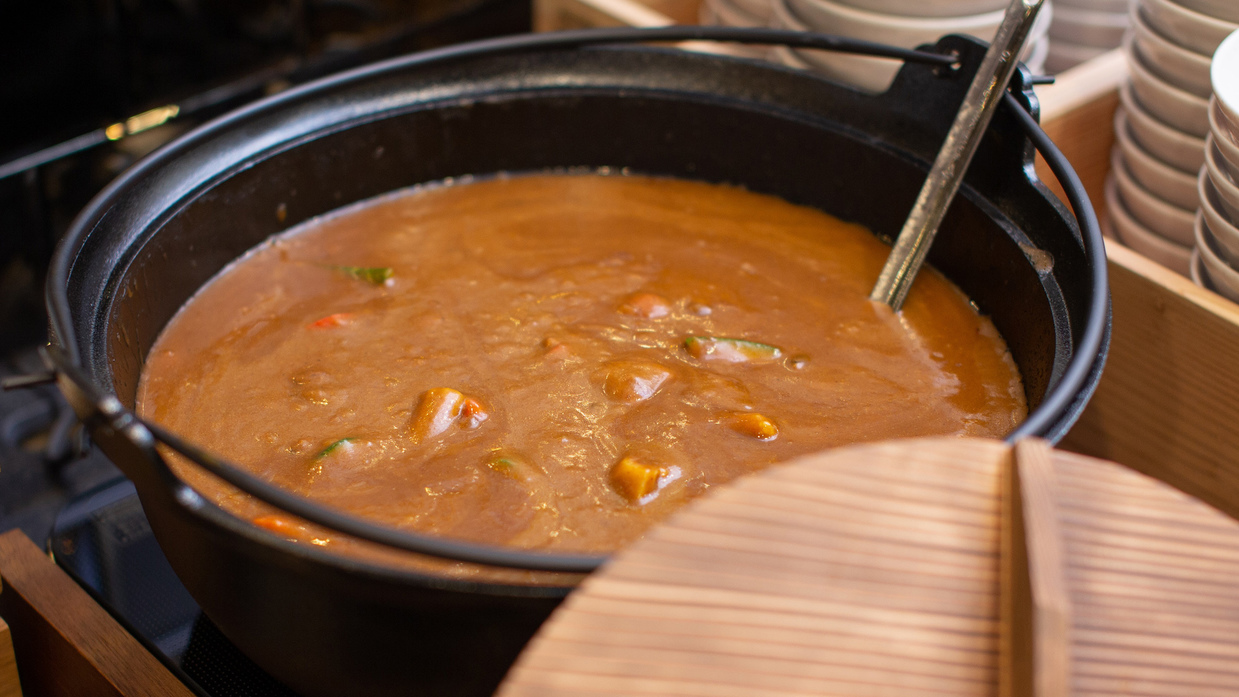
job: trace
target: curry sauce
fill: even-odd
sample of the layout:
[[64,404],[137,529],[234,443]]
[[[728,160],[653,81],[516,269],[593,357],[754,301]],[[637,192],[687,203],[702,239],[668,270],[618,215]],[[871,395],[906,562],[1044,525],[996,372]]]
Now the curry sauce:
[[[545,174],[423,186],[341,210],[272,238],[216,275],[171,321],[148,356],[139,391],[140,414],[290,490],[390,526],[479,542],[564,551],[608,551],[624,546],[680,505],[718,485],[789,458],[847,443],[936,434],[1002,437],[1027,415],[1019,374],[999,334],[959,290],[931,269],[921,273],[900,314],[867,299],[889,248],[865,229],[811,209],[728,186],[632,176]],[[270,513],[184,461],[172,465],[214,501],[286,537],[338,549],[354,544]]]

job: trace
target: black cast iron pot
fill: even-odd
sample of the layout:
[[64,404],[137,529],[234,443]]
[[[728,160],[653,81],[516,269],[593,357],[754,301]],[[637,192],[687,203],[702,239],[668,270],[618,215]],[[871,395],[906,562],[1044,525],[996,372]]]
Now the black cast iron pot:
[[[905,218],[985,48],[974,41],[948,36],[934,50],[960,55],[957,67],[907,63],[888,93],[871,97],[804,73],[753,62],[651,48],[579,48],[599,35],[519,38],[413,56],[335,77],[274,97],[202,127],[137,165],[97,197],[79,217],[58,250],[47,285],[54,338],[48,352],[63,388],[99,445],[134,481],[155,536],[186,587],[223,632],[258,664],[306,695],[487,694],[568,588],[462,582],[344,559],[283,540],[228,515],[177,479],[154,448],[153,432],[130,413],[144,357],[174,311],[219,269],[268,236],[338,207],[414,184],[469,174],[605,167],[746,186],[819,208],[891,237]],[[1036,114],[1036,103],[1021,71],[1007,105],[995,117],[929,259],[964,290],[1004,334],[1023,376],[1032,413],[1016,434],[1059,438],[1076,418],[1096,384],[1109,340],[1108,298],[1100,237],[1088,200],[1052,145],[1041,145],[1067,187],[1080,222],[1035,178],[1030,137],[1044,137],[1021,107]],[[341,529],[423,552],[529,568],[587,571],[601,560],[489,549],[365,527],[285,493],[285,508]],[[236,474],[229,480],[262,495],[261,485]],[[227,474],[229,468],[199,453],[199,459]]]

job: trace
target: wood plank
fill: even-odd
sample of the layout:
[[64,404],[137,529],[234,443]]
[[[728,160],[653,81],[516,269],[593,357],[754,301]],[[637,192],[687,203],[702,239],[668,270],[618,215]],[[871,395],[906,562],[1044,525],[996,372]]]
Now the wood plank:
[[22,697],[22,691],[9,626],[0,618],[0,697]]
[[[1065,531],[1068,582],[1073,604],[1073,650],[1075,687],[1081,695],[1121,687],[1125,694],[1168,695],[1234,694],[1235,675],[1239,673],[1239,604],[1235,574],[1229,570],[1239,549],[1239,525],[1220,513],[1158,481],[1108,463],[1058,451],[1053,458],[1060,488],[1070,488],[1071,514],[1059,517]],[[1157,514],[1137,517],[1124,505],[1130,498]],[[1183,525],[1184,519],[1216,521],[1227,525]],[[1141,483],[1144,492],[1133,498],[1133,486]],[[1179,552],[1190,544],[1196,548],[1188,557]],[[1106,530],[1104,539],[1092,539],[1098,530]],[[1156,557],[1145,556],[1146,550],[1157,550]],[[1140,550],[1140,554],[1126,553],[1122,550]]]
[[1016,444],[1011,464],[1004,476],[1004,512],[1002,518],[1002,631],[1000,663],[1002,697],[1056,697],[1070,694],[1072,668],[1070,658],[1072,610],[1065,577],[1065,559],[1056,503],[1057,492],[1049,444],[1039,439],[1025,439]]
[[1102,381],[1076,426],[1067,435],[1061,447],[1085,454],[1116,461],[1167,483],[1235,517],[1239,517],[1239,432],[1235,422],[1239,409],[1239,306],[1118,245],[1108,249],[1114,315],[1112,345]]
[[1032,624],[1033,603],[1028,564],[1022,497],[1017,469],[1013,457],[1008,457],[1001,472],[1000,561],[999,571],[1000,591],[999,697],[1033,697],[1034,654]]
[[17,529],[0,535],[0,614],[9,622],[23,687],[29,695],[48,697],[192,697],[192,693],[85,592]]
[[[744,652],[756,654],[785,656],[807,651],[814,658],[841,654],[862,662],[886,657],[888,640],[854,632],[772,630],[767,628],[718,622],[708,624],[680,622],[674,618],[632,614],[614,614],[578,613],[578,622],[570,626],[562,624],[548,626],[546,638],[579,643],[589,643],[599,636],[611,636],[638,641],[645,647],[676,648],[686,641],[698,641],[723,648],[732,653]],[[973,651],[958,651],[947,661],[942,660],[943,653],[933,644],[919,643],[905,644],[904,668],[913,672],[953,674],[977,677],[986,674],[992,680],[993,666],[984,653]]]
[[[883,617],[878,623],[869,618],[842,614],[828,615],[772,611],[768,608],[743,608],[721,605],[696,605],[650,602],[641,598],[614,599],[595,594],[587,600],[574,604],[574,627],[582,627],[594,621],[594,631],[606,633],[616,623],[632,620],[650,624],[646,629],[665,631],[669,623],[676,628],[675,634],[686,637],[712,636],[717,632],[737,632],[753,637],[764,635],[767,641],[782,643],[796,641],[798,637],[815,637],[809,641],[826,641],[834,637],[845,637],[848,642],[875,641],[888,648],[890,641],[899,641],[904,651],[926,659],[918,651],[924,650],[948,663],[965,663],[969,665],[991,665],[994,648],[991,635],[981,633],[962,635],[952,627],[915,627]],[[544,633],[552,634],[561,628],[557,625],[544,625]],[[945,634],[953,640],[950,647],[944,647],[940,639]]]
[[[1104,182],[1110,168],[1110,153],[1114,142],[1113,119],[1118,102],[1118,88],[1127,77],[1127,67],[1121,49],[1116,49],[1094,59],[1081,64],[1056,76],[1056,84],[1036,87],[1036,92],[1042,107],[1041,119],[1042,127],[1068,159],[1079,176],[1100,220],[1105,214]],[[1065,193],[1039,154],[1037,160],[1037,173],[1060,199],[1066,200]]]
[[1025,439],[1016,444],[1014,451],[1015,479],[1018,488],[1030,591],[1032,627],[1032,696],[1037,697],[1058,697],[1069,694],[1072,682],[1071,637],[1072,608],[1065,578],[1066,562],[1056,503],[1057,491],[1052,461],[1052,450],[1048,443],[1039,439]]

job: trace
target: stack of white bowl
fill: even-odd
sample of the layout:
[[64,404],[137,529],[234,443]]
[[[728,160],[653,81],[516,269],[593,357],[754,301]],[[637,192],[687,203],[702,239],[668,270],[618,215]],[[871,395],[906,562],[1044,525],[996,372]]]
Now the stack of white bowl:
[[1224,40],[1213,56],[1211,74],[1213,97],[1208,106],[1209,133],[1206,139],[1205,161],[1198,178],[1200,207],[1195,219],[1195,250],[1192,260],[1192,277],[1199,284],[1239,302],[1239,181],[1239,30]]
[[1131,78],[1120,90],[1121,106],[1115,118],[1116,143],[1112,158],[1113,171],[1105,189],[1111,234],[1129,247],[1181,274],[1188,275],[1195,238],[1195,212],[1200,203],[1195,180],[1205,160],[1205,138],[1209,132],[1210,65],[1212,54],[1225,37],[1239,27],[1239,0],[1134,0],[1131,9],[1131,30],[1123,43]]
[[[945,34],[966,34],[991,41],[1004,15],[1009,0],[773,0],[773,27],[817,31],[908,48],[934,43]],[[774,51],[775,58],[795,67],[809,67],[836,80],[869,92],[881,92],[888,88],[902,64],[895,60],[850,54],[810,50],[780,48]],[[1042,71],[1049,48],[1048,29],[1052,20],[1051,3],[1047,0],[1032,29],[1023,59],[1035,73]]]
[[1049,31],[1050,45],[1045,67],[1049,73],[1058,73],[1082,63],[1119,46],[1128,26],[1129,0],[1055,0],[1055,12]]

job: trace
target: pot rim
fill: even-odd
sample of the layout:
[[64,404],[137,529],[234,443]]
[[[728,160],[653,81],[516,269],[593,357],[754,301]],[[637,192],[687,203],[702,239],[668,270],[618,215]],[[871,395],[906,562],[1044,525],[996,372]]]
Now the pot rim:
[[[486,40],[392,59],[323,78],[259,101],[208,122],[157,151],[116,178],[80,212],[58,246],[49,269],[45,295],[52,332],[51,366],[70,381],[89,403],[71,399],[83,421],[103,421],[148,446],[150,456],[163,463],[152,445],[159,439],[249,494],[266,499],[259,491],[283,502],[279,507],[305,519],[387,546],[420,554],[492,566],[574,573],[592,572],[610,555],[571,555],[518,550],[399,531],[336,512],[268,484],[153,425],[146,425],[122,407],[110,388],[96,386],[85,376],[66,287],[75,262],[90,232],[131,184],[200,142],[252,119],[341,85],[413,67],[493,55],[545,49],[579,49],[590,45],[694,39],[773,43],[879,55],[946,65],[951,57],[823,35],[780,30],[709,27],[670,27],[653,29],[580,30]],[[1085,330],[1060,378],[1047,386],[1043,402],[1005,439],[1010,442],[1033,434],[1057,440],[1073,422],[1081,404],[1091,396],[1105,360],[1109,331],[1109,297],[1104,250],[1095,213],[1074,170],[1029,113],[1008,93],[1003,107],[1015,113],[1023,129],[1062,184],[1078,223],[1086,257],[1091,263],[1092,279]],[[490,584],[403,570],[379,563],[358,561],[296,544],[296,553],[338,567],[474,589],[512,590],[521,584]],[[269,544],[272,535],[240,524],[229,527]],[[181,506],[204,509],[205,498],[177,494]],[[197,493],[168,470],[167,475],[189,492]]]

